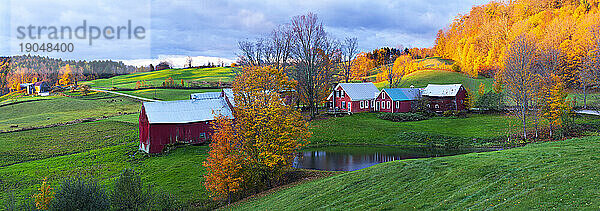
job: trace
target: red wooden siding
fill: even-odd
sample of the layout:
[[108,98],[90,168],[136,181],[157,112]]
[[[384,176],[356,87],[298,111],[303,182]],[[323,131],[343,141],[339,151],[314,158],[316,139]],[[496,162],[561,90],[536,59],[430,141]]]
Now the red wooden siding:
[[[348,95],[346,94],[341,86],[340,86],[338,87],[337,87],[336,91],[340,91],[344,92],[343,97],[339,97],[339,94],[334,93],[332,98],[333,100],[334,105],[333,103],[334,108],[337,108],[342,111],[348,111],[353,113],[366,112],[373,111],[373,107],[372,104],[373,100],[368,100],[352,101]],[[361,103],[362,101],[362,105],[361,107]]]
[[405,112],[411,112],[411,101],[393,101],[386,92],[382,91],[377,97],[375,100],[376,107],[375,111],[384,112],[396,113]]
[[430,110],[437,112],[441,112],[451,110],[465,110],[464,102],[467,96],[467,94],[466,90],[462,87],[461,87],[458,92],[456,96],[446,97],[427,97],[428,101],[429,101],[428,106]]
[[203,143],[208,141],[213,132],[211,121],[188,123],[167,124],[163,123],[157,124],[149,124],[147,116],[144,107],[142,107],[139,119],[140,149],[149,153],[161,153],[166,145],[181,143]]

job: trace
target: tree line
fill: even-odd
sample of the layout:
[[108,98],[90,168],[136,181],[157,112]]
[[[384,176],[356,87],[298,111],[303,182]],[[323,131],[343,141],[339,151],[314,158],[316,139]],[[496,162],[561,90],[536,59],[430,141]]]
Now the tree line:
[[126,65],[122,61],[100,60],[89,61],[83,60],[65,60],[35,55],[20,55],[22,56],[4,57],[0,58],[0,84],[1,94],[5,94],[9,89],[18,90],[21,83],[30,83],[40,81],[45,81],[54,84],[58,84],[65,71],[69,71],[73,81],[84,80],[92,80],[102,78],[106,78],[118,75],[127,74],[135,72],[148,71],[148,68],[142,67],[137,67]]

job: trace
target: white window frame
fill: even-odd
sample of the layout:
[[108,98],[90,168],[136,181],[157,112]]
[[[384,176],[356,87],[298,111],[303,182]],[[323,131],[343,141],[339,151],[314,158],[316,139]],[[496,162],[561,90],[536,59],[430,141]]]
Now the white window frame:
[[341,109],[346,109],[346,106],[345,101],[341,101]]
[[435,104],[435,108],[438,109],[440,108],[439,104]]
[[363,109],[364,107],[364,101],[360,101],[360,108]]
[[395,103],[396,105],[396,109],[399,109],[400,101],[396,101]]
[[365,100],[365,108],[369,108],[369,100]]
[[385,99],[385,92],[384,92],[380,95],[382,95],[382,99]]
[[343,90],[340,90],[340,97],[345,97],[345,94]]
[[348,111],[352,112],[351,111],[351,102],[347,102]]

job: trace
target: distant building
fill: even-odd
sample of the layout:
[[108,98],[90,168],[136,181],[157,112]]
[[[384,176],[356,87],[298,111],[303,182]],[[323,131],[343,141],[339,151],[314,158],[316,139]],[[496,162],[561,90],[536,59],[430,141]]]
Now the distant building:
[[421,90],[416,88],[386,88],[381,91],[375,100],[375,105],[374,109],[375,111],[395,113],[404,112],[412,112],[415,102],[420,99],[421,95]]
[[19,85],[20,90],[26,91],[24,92],[28,95],[32,95],[35,94],[35,90],[34,83],[23,83]]
[[423,91],[422,95],[428,100],[427,106],[433,111],[437,112],[441,112],[451,110],[465,110],[466,108],[464,104],[467,97],[467,92],[462,84],[455,84],[443,85],[429,84]]
[[37,93],[49,92],[51,88],[50,84],[46,82],[42,81],[40,82],[35,82],[34,85],[36,94]]
[[140,142],[139,149],[148,153],[158,153],[162,152],[165,146],[180,143],[201,143],[208,142],[213,133],[212,124],[215,114],[220,114],[233,119],[232,103],[233,97],[228,95],[228,91],[223,90],[222,92],[211,92],[192,94],[190,100],[151,102],[143,102],[139,118],[139,132]]
[[363,112],[373,111],[374,107],[374,100],[379,92],[378,88],[374,84],[369,82],[370,83],[341,83],[336,86],[331,94],[327,97],[327,101],[329,101],[331,108],[335,110],[354,113]]

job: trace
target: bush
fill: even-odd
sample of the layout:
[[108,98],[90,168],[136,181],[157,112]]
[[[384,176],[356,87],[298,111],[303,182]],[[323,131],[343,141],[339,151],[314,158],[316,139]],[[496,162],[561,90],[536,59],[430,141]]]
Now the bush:
[[64,180],[60,187],[60,190],[56,192],[55,198],[52,203],[51,210],[108,210],[110,207],[109,199],[103,187],[93,180],[86,180],[79,177],[75,177],[73,178],[69,178]]
[[442,114],[442,116],[447,117],[465,118],[466,118],[466,111],[462,111],[448,110],[449,111],[444,111]]
[[496,93],[492,91],[490,91],[478,97],[475,106],[481,109],[481,110],[490,111],[500,111],[504,110],[503,95],[502,93]]
[[119,210],[135,210],[148,209],[151,201],[152,191],[150,187],[144,190],[140,175],[136,173],[133,169],[125,169],[120,175],[115,184],[115,188],[113,190],[110,195],[111,203],[113,208]]
[[419,113],[382,113],[378,115],[378,118],[395,122],[400,122],[415,121],[419,121],[428,119],[430,117],[421,114]]

